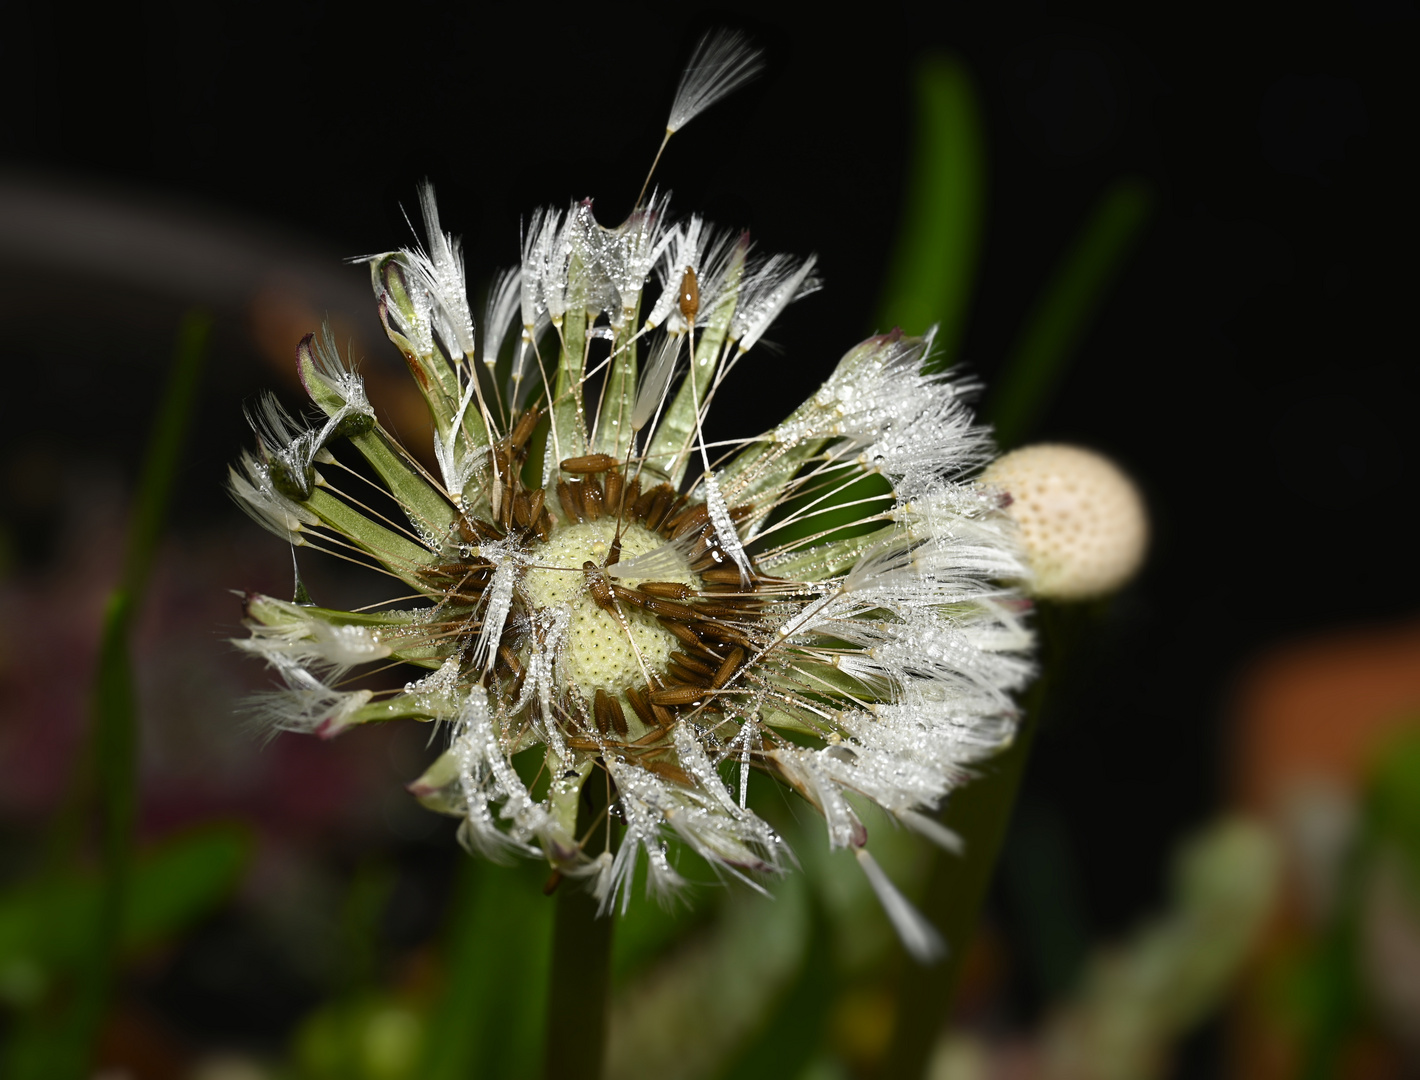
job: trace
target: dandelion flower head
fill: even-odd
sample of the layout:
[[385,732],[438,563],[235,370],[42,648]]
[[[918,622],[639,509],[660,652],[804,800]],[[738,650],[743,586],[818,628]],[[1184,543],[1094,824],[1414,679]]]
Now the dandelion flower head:
[[[410,789],[428,806],[458,816],[464,845],[495,859],[521,853],[546,859],[560,875],[586,879],[605,911],[625,904],[643,858],[648,889],[666,895],[683,884],[672,849],[683,844],[720,871],[749,880],[786,869],[785,844],[748,803],[750,770],[772,775],[822,813],[830,846],[854,850],[908,947],[927,957],[939,943],[866,852],[867,833],[849,797],[865,799],[944,844],[954,841],[930,811],[1015,733],[1013,693],[1030,676],[1032,639],[1009,583],[1026,577],[998,491],[971,480],[993,455],[988,433],[973,424],[963,383],[924,370],[932,339],[893,331],[851,347],[824,384],[773,430],[726,444],[705,441],[705,417],[732,396],[758,342],[786,306],[819,288],[814,258],[759,253],[746,235],[719,231],[697,216],[672,218],[667,197],[652,192],[616,227],[597,222],[590,201],[533,213],[524,226],[519,263],[496,278],[475,321],[458,240],[442,231],[432,189],[420,192],[426,243],[368,259],[380,317],[429,407],[437,470],[426,469],[378,420],[359,375],[324,335],[300,342],[297,366],[320,419],[298,421],[267,396],[249,411],[258,445],[231,469],[230,490],[253,518],[285,540],[362,561],[399,582],[403,601],[359,613],[249,594],[242,648],[264,659],[284,685],[256,703],[270,727],[332,736],[356,725],[402,719],[441,723],[448,747]],[[733,36],[714,36],[697,49],[672,109],[666,137],[755,71],[758,57]],[[427,673],[395,691],[350,688],[351,673],[400,660]],[[584,793],[605,792],[602,818],[578,828]],[[614,843],[590,856],[587,833],[616,822]],[[361,455],[363,470],[341,463],[335,453]]]

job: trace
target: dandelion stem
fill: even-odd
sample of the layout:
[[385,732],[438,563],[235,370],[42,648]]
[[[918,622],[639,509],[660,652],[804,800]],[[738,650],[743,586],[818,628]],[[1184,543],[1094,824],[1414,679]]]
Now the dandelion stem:
[[[598,901],[585,889],[570,881],[563,882],[556,896],[543,1073],[546,1080],[596,1080],[602,1077],[608,1008],[613,918],[609,915],[598,917]],[[593,827],[607,813],[610,793],[601,773],[595,770],[584,785],[575,832],[587,837],[584,853],[593,860],[607,848],[607,831]]]

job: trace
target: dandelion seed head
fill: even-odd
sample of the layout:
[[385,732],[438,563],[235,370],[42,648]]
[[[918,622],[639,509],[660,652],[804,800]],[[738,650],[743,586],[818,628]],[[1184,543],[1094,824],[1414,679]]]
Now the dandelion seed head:
[[[307,423],[267,398],[249,412],[258,443],[231,471],[230,492],[270,532],[384,573],[406,600],[359,613],[249,596],[244,650],[266,661],[280,683],[256,707],[267,728],[330,735],[369,723],[409,719],[436,724],[444,753],[409,788],[429,808],[461,818],[460,841],[490,859],[542,856],[563,876],[587,884],[605,911],[624,909],[634,882],[663,897],[685,886],[673,860],[676,845],[695,851],[718,873],[753,884],[793,863],[782,841],[748,803],[748,772],[757,769],[797,792],[822,814],[830,846],[851,849],[905,942],[923,960],[940,953],[932,932],[863,849],[869,837],[847,794],[864,796],[944,847],[953,840],[929,815],[981,760],[1009,742],[1017,720],[1013,696],[1031,676],[1033,639],[1012,581],[1026,577],[1015,526],[996,494],[969,479],[991,455],[989,438],[970,418],[970,383],[923,371],[933,336],[889,332],[849,348],[825,383],[776,428],[726,444],[706,444],[705,419],[732,396],[755,391],[753,364],[739,366],[785,309],[821,288],[814,258],[757,252],[747,234],[717,228],[695,215],[673,220],[667,195],[654,194],[618,226],[599,223],[589,200],[531,214],[514,251],[518,264],[493,278],[478,327],[469,308],[460,242],[442,230],[432,187],[421,190],[425,242],[368,258],[377,311],[429,408],[437,470],[431,474],[382,424],[355,369],[324,336],[308,336],[297,349],[303,386],[325,419]],[[755,73],[758,56],[733,35],[703,41],[671,111],[672,131]],[[594,824],[579,820],[588,783],[607,793],[622,835],[610,852],[584,850]],[[375,675],[396,661],[427,672],[396,687],[379,685]],[[540,765],[529,783],[512,759],[525,752]],[[859,500],[847,494],[869,478],[881,494]],[[358,454],[363,472],[338,466]]]
[[1118,589],[1136,574],[1143,561],[1148,542],[1148,517],[1143,501],[1133,481],[1108,458],[1084,448],[1060,444],[1041,444],[1018,449],[994,461],[981,475],[981,483],[1010,495],[1007,512],[1018,525],[1020,541],[1032,572],[1031,592],[1045,599],[1076,600],[1103,595]]

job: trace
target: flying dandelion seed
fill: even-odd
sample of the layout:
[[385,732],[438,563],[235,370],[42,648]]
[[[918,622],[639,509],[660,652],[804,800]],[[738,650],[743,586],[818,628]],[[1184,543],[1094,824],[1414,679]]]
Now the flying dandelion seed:
[[[748,771],[758,768],[797,791],[823,815],[832,847],[853,849],[907,946],[926,960],[942,945],[866,851],[867,834],[847,795],[862,796],[949,848],[956,840],[928,813],[984,759],[1010,742],[1018,717],[1011,696],[1032,674],[1024,601],[1002,583],[1027,577],[999,493],[970,480],[993,455],[988,433],[973,425],[962,383],[922,370],[932,339],[891,332],[852,347],[820,389],[772,431],[727,445],[706,443],[704,421],[739,362],[787,305],[819,288],[813,259],[759,254],[746,236],[720,232],[697,216],[671,220],[666,197],[653,194],[616,228],[598,223],[588,202],[533,213],[523,233],[520,264],[494,280],[479,336],[466,293],[459,241],[442,232],[431,188],[420,193],[427,244],[369,259],[380,316],[429,406],[439,474],[431,475],[378,422],[358,376],[323,335],[299,344],[299,374],[324,420],[308,428],[268,398],[249,414],[259,443],[231,472],[231,491],[258,522],[284,539],[372,565],[419,598],[410,608],[348,613],[251,594],[243,648],[265,659],[286,685],[255,704],[270,727],[332,736],[354,725],[404,718],[445,723],[449,747],[410,789],[428,806],[461,817],[461,841],[487,857],[542,856],[562,875],[587,879],[604,912],[626,904],[643,855],[648,890],[664,896],[682,885],[669,844],[684,844],[717,868],[748,881],[786,868],[785,844],[748,804]],[[702,44],[673,106],[667,136],[757,70],[757,54],[727,35]],[[592,783],[607,791],[620,842],[593,859],[576,829],[580,794]],[[400,660],[429,671],[397,692],[341,688],[348,672]],[[360,453],[399,512],[377,514],[362,477],[331,453],[348,442]],[[865,475],[885,479],[891,494],[858,497]],[[525,751],[542,759],[530,783],[512,761]]]

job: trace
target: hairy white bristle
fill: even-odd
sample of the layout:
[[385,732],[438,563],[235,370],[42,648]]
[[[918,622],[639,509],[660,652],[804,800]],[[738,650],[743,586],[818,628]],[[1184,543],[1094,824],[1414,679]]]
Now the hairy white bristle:
[[742,34],[721,30],[709,33],[697,43],[680,81],[666,125],[667,132],[675,133],[697,115],[756,76],[763,68],[762,52],[750,46]]

